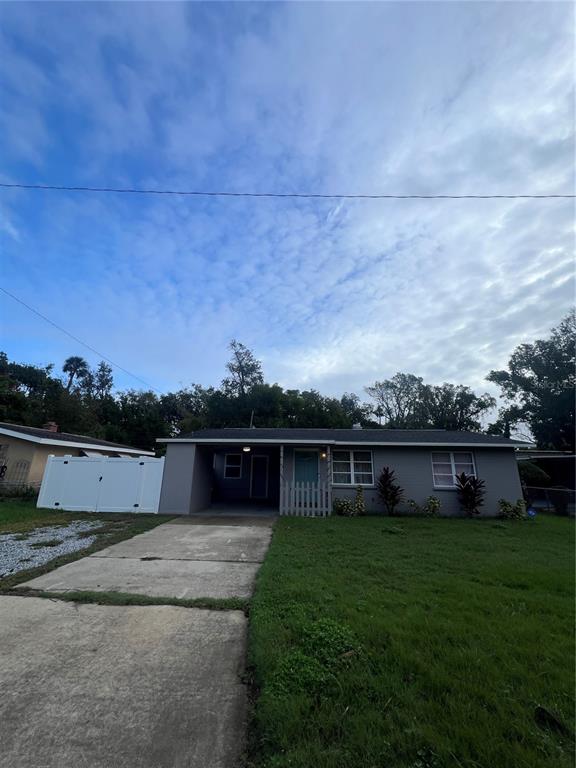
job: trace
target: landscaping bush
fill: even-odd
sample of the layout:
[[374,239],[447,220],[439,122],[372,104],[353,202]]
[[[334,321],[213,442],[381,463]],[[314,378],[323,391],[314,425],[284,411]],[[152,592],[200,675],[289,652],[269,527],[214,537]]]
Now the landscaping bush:
[[358,516],[366,514],[366,508],[365,504],[363,488],[361,486],[357,486],[356,490],[356,494],[354,502],[355,512]]
[[395,473],[388,467],[383,467],[377,485],[377,489],[378,495],[389,515],[393,515],[404,497],[404,489],[396,482]]
[[334,498],[333,503],[333,511],[336,515],[350,517],[364,515],[366,512],[363,490],[362,486],[358,486],[356,490],[356,495],[354,500],[339,498]]
[[352,517],[356,515],[355,506],[353,501],[349,499],[337,498],[333,498],[333,511],[336,515],[348,517]]
[[441,502],[438,497],[431,495],[426,500],[423,505],[419,505],[415,500],[411,499],[407,501],[408,506],[414,514],[429,517],[440,517]]
[[515,520],[525,520],[527,517],[526,503],[523,499],[519,499],[514,503],[508,501],[504,499],[499,499],[500,517],[504,519]]
[[484,505],[485,489],[485,481],[470,475],[466,475],[464,472],[456,477],[456,484],[458,495],[458,500],[462,509],[467,515],[472,516],[480,513],[480,507]]

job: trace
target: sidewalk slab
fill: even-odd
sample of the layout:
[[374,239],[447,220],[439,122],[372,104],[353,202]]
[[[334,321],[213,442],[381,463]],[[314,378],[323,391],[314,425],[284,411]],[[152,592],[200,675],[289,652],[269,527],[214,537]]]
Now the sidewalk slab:
[[239,611],[213,611],[165,606],[99,606],[28,597],[0,596],[0,690],[0,735],[2,768],[61,768],[66,765],[87,768],[233,768],[239,764],[243,746],[247,707],[246,691],[241,681],[246,644],[246,617]]
[[102,557],[93,555],[60,567],[47,573],[17,586],[54,592],[77,591],[112,591],[159,597],[196,598],[247,598],[251,596],[259,563],[239,562],[219,562],[196,560],[176,560],[166,559],[148,560],[111,556]]

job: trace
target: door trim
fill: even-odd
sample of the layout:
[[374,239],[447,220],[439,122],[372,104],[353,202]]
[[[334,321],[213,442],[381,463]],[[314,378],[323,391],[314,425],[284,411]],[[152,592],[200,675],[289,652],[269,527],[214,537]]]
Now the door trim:
[[[250,476],[250,499],[264,499],[268,498],[269,486],[269,456],[265,455],[253,454],[251,459]],[[253,491],[253,477],[254,459],[265,459],[266,461],[265,468],[266,466],[266,479],[265,494],[262,496],[254,496]]]

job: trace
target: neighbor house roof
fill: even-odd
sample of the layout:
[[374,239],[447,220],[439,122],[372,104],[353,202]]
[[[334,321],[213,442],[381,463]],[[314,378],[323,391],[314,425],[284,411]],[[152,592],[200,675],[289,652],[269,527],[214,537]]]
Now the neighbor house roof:
[[495,435],[460,431],[432,429],[365,429],[361,428],[345,429],[301,428],[224,428],[198,430],[175,438],[161,439],[156,442],[223,443],[314,444],[426,446],[501,447],[527,446],[527,443]]
[[154,456],[154,452],[142,450],[116,443],[87,436],[61,432],[55,432],[51,430],[0,422],[0,435],[4,435],[22,439],[26,441],[46,445],[57,445],[63,447],[74,447],[84,449],[108,449],[115,452]]

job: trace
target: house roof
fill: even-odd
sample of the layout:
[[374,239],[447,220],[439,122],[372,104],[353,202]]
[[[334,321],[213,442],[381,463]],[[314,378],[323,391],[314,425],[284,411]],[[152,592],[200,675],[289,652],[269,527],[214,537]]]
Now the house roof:
[[46,429],[18,425],[4,422],[0,422],[0,435],[4,435],[19,438],[31,442],[47,445],[57,445],[67,447],[76,447],[84,449],[103,449],[107,448],[116,452],[130,453],[137,455],[154,455],[154,451],[145,451],[128,446],[87,436],[61,432],[56,432]]
[[358,444],[375,445],[452,446],[502,447],[527,446],[527,443],[495,435],[451,430],[425,429],[358,429],[290,428],[225,428],[198,430],[175,438],[161,439],[156,442],[227,443],[257,443],[280,444],[290,443],[311,444],[340,444],[351,445]]

